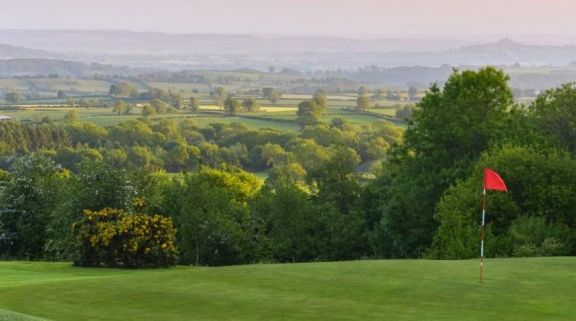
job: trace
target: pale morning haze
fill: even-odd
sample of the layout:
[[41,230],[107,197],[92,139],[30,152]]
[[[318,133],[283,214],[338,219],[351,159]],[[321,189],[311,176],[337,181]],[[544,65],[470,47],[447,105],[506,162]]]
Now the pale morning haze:
[[122,29],[140,31],[155,31],[175,33],[279,34],[369,36],[435,36],[528,35],[536,36],[543,35],[572,36],[574,24],[573,15],[576,9],[576,2],[568,0],[438,0],[434,1],[420,0],[391,1],[387,0],[248,0],[242,1],[230,0],[194,1],[182,0],[103,0],[99,1],[81,0],[22,0],[18,1],[2,0],[1,9],[3,13],[0,23],[0,29]]

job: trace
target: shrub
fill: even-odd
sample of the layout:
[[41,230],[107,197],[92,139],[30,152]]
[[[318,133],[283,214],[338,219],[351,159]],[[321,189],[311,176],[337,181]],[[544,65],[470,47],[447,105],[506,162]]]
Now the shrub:
[[477,256],[480,214],[482,210],[479,189],[482,183],[483,168],[496,168],[505,180],[510,193],[490,193],[487,218],[486,251],[490,257],[501,256],[533,256],[572,255],[576,254],[576,247],[573,239],[576,228],[576,201],[573,196],[576,192],[576,161],[568,154],[553,150],[538,150],[524,147],[504,146],[484,154],[478,162],[471,176],[446,190],[438,203],[435,218],[440,224],[436,231],[429,256],[434,258],[453,259],[471,258]]
[[509,232],[513,240],[513,256],[550,256],[567,255],[569,252],[569,247],[566,243],[570,243],[572,233],[568,227],[558,224],[548,224],[544,218],[540,217],[521,217],[513,221],[510,227]]
[[73,224],[73,230],[77,240],[78,250],[78,257],[74,264],[82,266],[105,266],[133,268],[148,267],[164,267],[173,266],[177,260],[177,250],[174,244],[175,231],[171,219],[160,215],[126,214],[123,210],[107,208],[99,211],[84,210],[82,220]]

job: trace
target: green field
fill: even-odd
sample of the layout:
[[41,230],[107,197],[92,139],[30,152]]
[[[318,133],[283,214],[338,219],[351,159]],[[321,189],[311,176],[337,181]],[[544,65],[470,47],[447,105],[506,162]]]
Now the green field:
[[[234,117],[230,117],[217,114],[200,114],[180,113],[178,114],[165,114],[150,116],[152,120],[160,118],[165,118],[176,119],[193,118],[198,127],[205,127],[213,123],[219,123],[228,124],[234,122],[238,122],[243,123],[252,128],[275,128],[281,130],[294,130],[299,127],[294,123],[282,123],[271,121],[256,119],[243,118],[238,116]],[[96,124],[100,126],[111,126],[125,121],[138,119],[142,116],[139,110],[135,110],[133,115],[118,115],[112,112],[112,108],[74,108],[78,111],[79,120]],[[63,122],[64,117],[71,108],[65,107],[52,107],[50,108],[31,108],[14,111],[1,111],[0,114],[9,116],[17,120],[27,120],[40,121],[46,116],[56,123]],[[291,118],[295,117],[293,112],[291,112]],[[270,113],[261,113],[264,114],[272,114]]]
[[[69,97],[73,97],[81,107],[83,102],[93,105],[89,108],[81,108],[77,109],[81,121],[91,122],[101,126],[111,126],[127,120],[141,118],[141,111],[137,108],[131,116],[119,116],[114,114],[111,108],[98,107],[105,105],[111,106],[116,100],[108,95],[110,85],[118,81],[110,80],[53,78],[32,77],[24,79],[12,78],[0,79],[0,90],[13,90],[33,93],[25,100],[14,105],[22,109],[16,111],[6,108],[0,111],[0,115],[6,115],[18,120],[39,121],[46,117],[57,123],[61,122],[68,111],[66,99],[56,99],[57,90],[64,90]],[[173,114],[157,115],[151,118],[172,118],[177,119],[194,117],[198,126],[204,127],[212,123],[224,123],[239,122],[253,128],[274,128],[285,131],[300,128],[295,122],[297,107],[301,102],[312,98],[312,94],[286,94],[274,104],[260,96],[250,96],[257,99],[261,105],[261,112],[252,114],[241,114],[237,117],[223,117],[223,115],[206,112],[194,115],[185,112]],[[274,83],[281,80],[285,83],[291,80],[298,80],[303,76],[268,73],[239,72],[205,71],[200,74],[213,80],[222,77],[234,76],[242,80],[229,85],[221,85],[229,92],[265,87],[279,87]],[[196,97],[202,104],[201,110],[220,109],[216,104],[217,100],[207,94],[219,85],[211,85],[198,83],[154,82],[145,83],[134,81],[128,81],[141,92],[153,87],[180,93],[187,99],[192,96]],[[357,96],[354,92],[347,94],[334,94],[328,96],[328,110],[321,120],[329,123],[334,117],[343,117],[356,126],[366,125],[383,118],[374,115],[360,114],[342,110],[355,108]],[[388,108],[372,109],[374,113],[393,116],[398,102],[382,100],[375,102]],[[239,92],[235,97],[240,100],[249,96],[246,92]],[[0,101],[5,105],[0,107],[9,107],[1,96]],[[245,80],[252,84],[247,85]]]
[[[176,119],[193,118],[199,127],[205,127],[213,123],[219,123],[228,124],[234,122],[240,122],[252,128],[273,128],[285,131],[298,129],[298,125],[294,122],[286,122],[286,120],[296,121],[296,110],[292,108],[265,106],[262,112],[250,114],[241,112],[238,116],[231,117],[216,113],[207,113],[193,114],[186,112],[151,116],[151,119],[164,118]],[[46,117],[57,123],[62,122],[66,114],[72,109],[76,110],[81,121],[91,122],[100,126],[111,126],[129,120],[134,120],[142,116],[140,109],[135,109],[132,115],[118,115],[112,112],[112,108],[73,108],[60,106],[44,107],[37,106],[13,111],[9,110],[1,111],[0,114],[9,116],[17,120],[28,120],[39,121]],[[326,114],[320,119],[325,122],[330,122],[333,118],[340,117],[344,118],[354,125],[359,126],[383,119],[367,114],[359,114],[338,108],[330,108]],[[385,115],[393,114],[391,109],[379,109],[373,111]],[[215,106],[203,106],[201,110],[219,109]],[[262,117],[257,120],[253,117]],[[274,120],[285,120],[283,122]]]
[[65,263],[34,263],[0,262],[0,320],[7,320],[10,312],[54,320],[524,320],[575,320],[576,274],[576,258],[529,258],[525,259],[492,259],[487,261],[486,283],[478,283],[478,264],[476,260],[452,261],[403,260],[357,261],[353,262],[259,265],[208,268],[182,267],[154,270],[126,270],[77,268]]

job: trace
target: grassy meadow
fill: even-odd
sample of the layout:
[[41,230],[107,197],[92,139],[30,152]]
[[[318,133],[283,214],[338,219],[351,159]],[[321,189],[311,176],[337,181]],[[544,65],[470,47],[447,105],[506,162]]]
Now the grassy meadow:
[[[234,122],[238,122],[243,123],[252,128],[275,128],[281,130],[294,130],[298,128],[297,124],[288,122],[277,122],[264,119],[257,119],[242,117],[247,114],[241,114],[237,116],[228,116],[218,113],[205,113],[193,114],[186,112],[171,114],[162,114],[151,116],[151,120],[162,118],[166,118],[178,120],[181,119],[192,118],[199,127],[205,127],[213,123],[217,123],[228,124]],[[130,120],[135,120],[142,117],[140,109],[135,109],[132,115],[118,115],[112,111],[112,108],[75,108],[81,121],[93,123],[100,126],[109,126]],[[63,122],[64,116],[72,109],[68,107],[42,107],[40,108],[29,108],[13,111],[1,111],[0,114],[9,116],[16,120],[26,120],[41,121],[44,117],[48,117],[55,123],[59,123]],[[269,116],[273,112],[265,112],[256,114],[248,114],[255,116]],[[289,119],[295,119],[295,112],[289,112]]]
[[[141,117],[141,111],[138,107],[133,111],[133,115],[116,115],[111,108],[103,108],[97,107],[104,105],[111,106],[117,100],[108,95],[110,86],[120,81],[127,82],[135,88],[142,92],[152,88],[157,88],[181,94],[186,101],[193,96],[197,98],[201,105],[201,113],[193,115],[187,112],[172,114],[156,115],[150,118],[171,118],[176,119],[194,117],[198,126],[203,127],[213,123],[224,123],[239,122],[253,128],[274,128],[285,131],[299,129],[295,121],[298,104],[311,98],[310,94],[285,93],[275,104],[259,95],[251,95],[261,104],[261,111],[257,113],[242,113],[234,117],[228,117],[220,113],[220,107],[216,105],[216,99],[209,94],[217,87],[223,87],[228,93],[236,93],[234,97],[240,100],[249,96],[246,90],[272,87],[284,92],[294,91],[290,82],[303,78],[302,76],[274,73],[203,71],[198,74],[217,83],[221,77],[234,77],[235,81],[229,84],[216,84],[177,82],[142,82],[124,79],[116,80],[112,79],[104,80],[84,78],[51,78],[47,77],[9,78],[0,79],[0,91],[15,91],[28,94],[22,102],[14,104],[21,109],[13,110],[6,108],[0,111],[0,115],[6,115],[18,120],[26,120],[39,121],[46,117],[57,123],[61,122],[68,111],[67,98],[57,98],[57,91],[62,90],[78,104],[87,103],[93,107],[76,109],[81,120],[104,126],[114,125],[124,121]],[[321,120],[327,122],[336,117],[343,117],[358,126],[369,124],[382,118],[378,114],[394,117],[397,105],[411,103],[407,101],[400,102],[383,100],[372,101],[380,108],[370,109],[375,115],[359,114],[344,110],[354,108],[356,104],[357,94],[353,92],[342,94],[332,94],[328,96],[328,110]],[[0,99],[0,108],[11,106],[2,97]]]
[[68,263],[36,263],[0,262],[0,320],[26,320],[25,315],[53,320],[524,320],[575,320],[574,299],[576,292],[576,258],[527,258],[523,259],[491,259],[486,262],[486,283],[478,283],[478,262],[474,260],[451,261],[407,260],[383,260],[327,263],[273,264],[220,267],[178,267],[169,269],[141,270],[93,269],[73,267]]
[[[200,113],[194,114],[184,111],[176,113],[154,115],[149,118],[153,119],[164,118],[179,119],[190,118],[194,119],[199,127],[205,127],[212,123],[219,123],[228,124],[234,122],[243,123],[252,128],[274,128],[285,131],[290,130],[295,130],[299,127],[295,122],[296,118],[297,102],[281,106],[266,104],[264,100],[260,112],[255,113],[241,113],[232,117],[224,115],[219,106],[208,103],[200,106]],[[76,110],[81,121],[90,122],[102,126],[111,126],[129,120],[134,120],[142,116],[141,108],[135,108],[131,115],[118,115],[109,107],[97,107],[83,108],[69,107],[61,104],[49,105],[37,105],[29,104],[20,109],[14,110],[1,110],[0,114],[12,117],[16,120],[28,120],[39,121],[46,117],[57,123],[62,122],[66,114],[71,110]],[[359,114],[342,109],[351,106],[345,105],[339,105],[339,101],[330,100],[328,112],[320,119],[326,123],[337,117],[345,118],[351,123],[358,126],[368,124],[381,119],[375,115]],[[371,109],[374,114],[379,114],[391,117],[396,113],[394,108]]]

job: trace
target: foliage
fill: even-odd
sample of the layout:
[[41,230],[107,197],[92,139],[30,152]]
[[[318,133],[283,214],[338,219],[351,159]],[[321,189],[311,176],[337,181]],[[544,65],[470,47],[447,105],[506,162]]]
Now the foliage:
[[327,227],[323,221],[323,217],[328,212],[323,212],[310,200],[310,196],[297,186],[280,181],[273,190],[266,187],[253,204],[253,213],[259,221],[266,222],[264,229],[265,234],[269,242],[270,251],[274,259],[281,262],[294,262],[309,261],[321,258],[326,258],[329,240]]
[[282,97],[282,93],[274,88],[267,87],[262,89],[263,97],[268,99],[274,104],[276,104],[278,100]]
[[393,158],[387,165],[380,179],[375,182],[378,186],[380,200],[373,203],[382,213],[381,223],[374,232],[374,247],[377,254],[392,257],[416,257],[422,255],[431,243],[437,224],[433,218],[435,206],[444,191],[458,180],[466,177],[474,161],[493,143],[501,142],[506,135],[508,112],[512,104],[512,95],[507,83],[508,77],[501,71],[489,67],[474,71],[454,72],[441,90],[434,84],[420,102],[404,135],[404,143],[393,150]]
[[439,203],[436,217],[440,225],[434,237],[432,256],[443,258],[468,258],[477,256],[478,238],[478,221],[481,210],[480,196],[477,187],[481,185],[483,169],[487,167],[495,169],[505,178],[510,193],[489,193],[488,216],[487,254],[491,256],[533,255],[574,254],[576,250],[573,241],[576,229],[576,218],[572,210],[576,204],[572,196],[576,191],[576,162],[565,153],[552,151],[537,151],[529,148],[508,146],[485,154],[476,166],[473,175],[447,190]]
[[363,111],[371,108],[372,107],[371,102],[369,97],[365,95],[364,95],[357,97],[356,109],[361,110]]
[[297,117],[297,121],[302,128],[309,125],[314,125],[318,123],[319,119],[322,114],[322,109],[318,106],[314,100],[306,101],[301,102],[298,106]]
[[4,100],[5,98],[6,102],[13,103],[18,103],[24,100],[24,98],[20,92],[14,91],[9,91],[4,94]]
[[558,88],[548,90],[538,96],[530,107],[533,114],[536,125],[542,133],[551,137],[557,147],[565,149],[576,156],[576,107],[574,103],[576,100],[576,84],[572,83],[567,83]]
[[119,115],[126,114],[130,113],[129,112],[128,106],[126,104],[123,100],[119,100],[114,106],[113,108],[113,112],[115,112]]
[[411,120],[414,112],[415,106],[413,105],[405,105],[397,108],[395,113],[395,117],[398,119],[409,121]]
[[[198,116],[143,117],[103,128],[73,119],[67,122],[0,122],[0,169],[0,185],[8,192],[0,193],[1,213],[21,213],[16,216],[1,214],[2,255],[11,258],[69,260],[74,253],[74,239],[69,226],[80,219],[83,209],[97,211],[110,207],[130,213],[169,213],[178,229],[175,241],[181,251],[180,264],[219,265],[274,261],[336,260],[378,257],[410,257],[465,258],[477,256],[479,203],[478,192],[483,167],[493,167],[503,174],[511,193],[490,195],[490,218],[487,234],[487,253],[497,256],[573,254],[575,220],[572,214],[574,187],[573,141],[574,123],[570,120],[576,100],[573,84],[545,92],[530,107],[514,103],[505,73],[489,66],[475,71],[455,71],[442,88],[433,84],[415,107],[398,108],[398,116],[412,114],[406,131],[385,119],[357,127],[344,111],[338,117],[323,123],[328,102],[325,91],[317,90],[311,100],[300,102],[296,119],[302,130],[286,132],[271,128],[253,129],[241,123],[199,125]],[[183,107],[182,94],[153,88],[137,97],[151,102],[142,108],[145,115],[170,112]],[[249,97],[240,103],[220,87],[215,87],[212,96],[230,114],[257,109],[258,101]],[[32,153],[55,166],[55,174],[19,169]],[[117,114],[130,106],[115,98]],[[380,100],[386,91],[377,88],[373,94]],[[370,88],[359,88],[360,96],[368,96]],[[411,90],[413,97],[421,98],[418,91]],[[244,171],[258,172],[259,178]],[[282,122],[293,122],[280,116]]]
[[119,83],[110,85],[109,94],[111,96],[115,96],[120,97],[118,96],[127,97],[133,97],[137,96],[138,92],[138,90],[134,87],[128,83],[124,82]]
[[79,252],[75,264],[82,266],[97,266],[104,265],[112,267],[120,266],[127,268],[158,267],[166,267],[175,265],[177,258],[177,250],[174,243],[175,231],[171,219],[160,215],[126,214],[122,210],[106,208],[99,211],[84,210],[82,220],[73,225],[74,233],[78,242]]
[[160,99],[155,99],[151,101],[150,104],[154,109],[157,114],[162,114],[167,113],[169,107],[167,103]]
[[227,97],[227,98],[224,102],[224,109],[228,115],[232,116],[235,115],[241,110],[242,106],[238,100],[234,98],[231,95]]
[[58,190],[54,187],[66,182],[66,175],[56,163],[39,155],[34,155],[18,161],[12,166],[10,174],[0,181],[0,257],[9,258],[32,259],[36,260],[45,258],[44,245],[47,240],[46,225],[50,223],[52,212],[59,202]]
[[172,107],[176,109],[184,109],[185,107],[184,97],[180,93],[176,94],[172,94],[171,92],[170,97],[170,102]]
[[152,105],[148,104],[147,104],[142,107],[142,116],[146,117],[156,115],[156,110]]
[[251,98],[247,98],[242,101],[242,106],[246,112],[257,112],[260,110],[260,106],[259,102],[255,99],[250,97]]
[[360,158],[354,150],[346,147],[336,147],[330,149],[328,158],[319,168],[310,169],[308,178],[318,190],[318,196],[322,203],[334,204],[341,214],[349,214],[354,204],[359,198],[360,187],[357,174],[356,169],[360,162]]
[[189,103],[189,107],[191,112],[198,112],[200,108],[200,104],[198,100],[194,97],[190,97]]
[[79,121],[79,115],[77,110],[73,109],[73,110],[68,111],[64,117],[64,122],[67,123],[71,124],[75,123]]
[[85,209],[96,211],[106,208],[122,209],[131,212],[134,207],[133,200],[137,195],[137,188],[133,182],[130,173],[123,169],[116,169],[103,162],[86,161],[80,164],[78,173],[70,177],[64,186],[59,187],[62,199],[52,211],[51,219],[45,227],[48,238],[45,247],[46,256],[53,259],[70,259],[74,252],[74,238],[70,229],[71,225],[81,219],[82,213]]
[[328,107],[328,99],[325,91],[321,90],[317,90],[314,94],[312,99],[316,104],[322,111],[322,112],[326,112]]
[[4,150],[10,154],[32,152],[42,148],[67,147],[71,145],[71,140],[69,132],[65,128],[48,125],[35,125],[10,121],[0,122],[0,145],[2,145]]
[[259,180],[254,176],[241,171],[201,168],[198,172],[188,173],[180,180],[174,180],[172,185],[166,190],[164,208],[166,212],[171,214],[178,230],[177,241],[180,247],[180,263],[202,265],[220,265],[244,263],[250,262],[258,256],[258,236],[251,235],[256,223],[251,218],[248,209],[248,202],[253,199],[260,186]]
[[551,256],[568,255],[570,250],[571,245],[576,235],[573,230],[563,225],[553,224],[548,224],[545,218],[541,217],[520,217],[512,222],[509,231],[510,236],[513,240],[512,256]]

